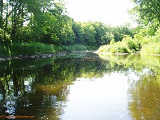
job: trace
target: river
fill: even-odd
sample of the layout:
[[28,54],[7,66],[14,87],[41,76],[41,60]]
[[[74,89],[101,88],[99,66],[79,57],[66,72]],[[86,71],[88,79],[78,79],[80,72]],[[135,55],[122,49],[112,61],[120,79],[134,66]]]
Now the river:
[[29,120],[29,119],[36,120],[142,120],[159,120],[160,118],[160,57],[153,56],[137,55],[97,55],[90,52],[72,52],[62,56],[57,56],[52,58],[30,59],[3,61],[0,62],[0,119]]

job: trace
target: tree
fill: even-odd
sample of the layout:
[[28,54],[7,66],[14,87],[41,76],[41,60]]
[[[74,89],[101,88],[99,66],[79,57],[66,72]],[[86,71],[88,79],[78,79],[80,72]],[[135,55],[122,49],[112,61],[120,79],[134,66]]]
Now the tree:
[[[33,12],[33,17],[31,17],[31,19],[29,23],[32,31],[32,35],[34,39],[36,35],[36,39],[33,41],[35,41],[52,44],[58,45],[62,44],[61,37],[60,39],[62,29],[68,24],[67,20],[68,20],[65,14],[66,13],[64,3],[63,5],[63,1],[60,0],[57,2],[53,0],[49,0],[45,1],[39,0],[39,3],[36,4],[38,4],[40,8],[39,8],[36,13],[35,10],[31,10],[34,8],[29,6],[28,7],[30,8],[30,12],[34,11]],[[30,3],[31,5],[34,3]]]
[[136,6],[132,9],[139,17],[140,21],[144,23],[145,24],[151,24],[156,22],[157,20],[159,25],[160,23],[160,1],[158,0],[132,0],[135,4]]
[[74,20],[69,17],[65,15],[63,17],[65,18],[62,18],[66,21],[65,22],[62,26],[58,35],[59,39],[60,37],[61,44],[66,45],[76,44],[75,43],[75,34],[72,28],[73,21]]
[[92,23],[93,22],[85,22],[81,24],[83,28],[84,32],[84,40],[87,45],[94,46],[96,43],[96,39],[95,38],[96,32]]
[[114,28],[113,31],[114,39],[117,43],[117,41],[121,41],[124,37],[124,36],[128,35],[132,37],[134,36],[131,29],[130,30],[128,26],[118,26]]
[[81,23],[77,22],[73,22],[72,27],[73,31],[75,35],[75,43],[78,44],[84,44],[85,43],[84,38],[84,31],[82,25],[81,27]]
[[106,32],[104,36],[102,36],[102,40],[101,41],[102,43],[100,44],[109,44],[112,39],[114,39],[114,34],[113,36],[112,32]]
[[[43,39],[44,35],[43,35],[47,30],[47,33],[50,26],[53,28],[54,27],[54,31],[58,31],[55,29],[57,28],[59,32],[61,30],[58,28],[62,27],[62,24],[64,24],[62,15],[63,16],[65,14],[65,10],[64,5],[62,0],[55,1],[53,0],[44,0],[46,1],[40,0],[4,0],[6,1],[1,0],[0,3],[0,27],[1,29],[3,25],[4,27],[4,32],[10,33],[12,41],[15,42],[24,42],[24,40],[21,40],[21,36],[22,38],[26,38],[22,36],[19,35],[26,35],[21,33],[22,30],[24,32],[23,28],[26,28],[27,25],[29,30],[30,28],[31,30],[32,38],[34,38],[37,36],[38,39],[36,40],[40,40]],[[52,25],[50,24],[55,24],[54,26]]]
[[[99,22],[94,22],[96,23],[92,23],[96,32],[95,37],[97,47],[98,46],[102,45],[103,44],[107,43],[108,39],[108,35],[111,33],[111,30],[106,27],[103,23]],[[109,34],[107,34],[108,32]]]

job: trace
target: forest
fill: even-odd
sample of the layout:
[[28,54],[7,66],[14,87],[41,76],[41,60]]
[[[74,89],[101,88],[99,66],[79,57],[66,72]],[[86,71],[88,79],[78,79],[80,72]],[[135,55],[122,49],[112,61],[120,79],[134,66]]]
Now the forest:
[[141,53],[154,54],[160,54],[160,29],[159,25],[160,21],[160,1],[158,0],[153,1],[149,0],[132,0],[135,7],[129,11],[131,15],[137,22],[138,26],[132,29],[128,23],[124,24],[126,25],[114,27],[103,23],[98,21],[79,22],[75,22],[73,18],[69,17],[63,0],[21,0],[0,0],[0,56],[3,57],[22,55],[30,55],[48,53],[53,53],[61,51],[84,50],[94,50],[98,49],[98,52],[108,52],[117,53],[115,52],[134,53],[140,51]]

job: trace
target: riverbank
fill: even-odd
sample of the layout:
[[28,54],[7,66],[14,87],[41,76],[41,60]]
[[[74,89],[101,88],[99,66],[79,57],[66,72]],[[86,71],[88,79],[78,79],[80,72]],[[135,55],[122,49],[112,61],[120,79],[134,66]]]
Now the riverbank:
[[85,46],[80,44],[76,44],[67,46],[57,46],[45,44],[39,43],[33,43],[21,44],[17,44],[17,43],[12,45],[9,52],[0,46],[0,61],[2,61],[14,59],[25,59],[29,58],[33,59],[40,58],[49,58],[59,56],[63,56],[70,52],[75,51],[82,51],[95,50],[98,48],[91,46]]
[[139,51],[137,51],[133,53],[123,53],[119,52],[115,53],[107,52],[99,52],[95,51],[94,53],[100,55],[125,55],[136,54],[134,55],[138,54],[136,55],[142,54],[140,55],[144,54],[143,55],[155,56],[159,56],[160,58],[160,54],[146,54]]
[[160,56],[160,44],[159,40],[155,39],[149,39],[148,41],[144,40],[137,40],[136,38],[132,38],[128,36],[126,36],[126,37],[121,40],[123,41],[115,42],[114,40],[110,42],[110,44],[100,46],[98,50],[97,49],[97,53],[98,53],[102,54],[101,53],[105,54],[103,53],[109,54],[107,53],[116,54],[136,54],[137,52],[141,54],[152,55],[156,56]]
[[22,55],[10,57],[2,57],[1,56],[0,61],[4,61],[14,59],[31,59],[44,58],[50,58],[60,56],[65,56],[66,54],[66,52],[59,52],[55,53],[52,53],[44,54],[30,55]]
[[124,53],[116,52],[118,53],[105,52],[100,52],[96,51],[93,53],[98,54],[111,55],[111,54],[116,55],[127,55],[131,53]]
[[67,56],[69,54],[74,53],[78,54],[76,53],[95,53],[95,50],[86,50],[82,51],[64,51],[53,53],[43,54],[29,55],[21,55],[10,57],[0,57],[0,62],[3,61],[15,59],[31,59],[46,58],[50,58],[63,56]]

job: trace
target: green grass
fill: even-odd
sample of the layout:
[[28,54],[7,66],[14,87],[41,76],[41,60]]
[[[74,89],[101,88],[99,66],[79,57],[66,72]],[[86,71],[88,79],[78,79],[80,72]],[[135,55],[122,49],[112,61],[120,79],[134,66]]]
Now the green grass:
[[87,50],[87,47],[83,45],[79,44],[74,44],[76,45],[63,46],[61,47],[62,51],[80,51]]
[[[82,44],[78,44],[66,46],[56,46],[48,44],[38,43],[13,43],[10,50],[10,56],[26,55],[31,55],[42,54],[53,53],[66,51],[67,52],[74,51],[78,51],[91,50],[95,49],[95,47],[80,45]],[[5,56],[5,57],[9,56],[7,50],[5,50],[1,45],[0,48],[0,55],[1,57]]]
[[22,55],[33,55],[37,54],[52,53],[56,53],[54,52],[58,51],[58,47],[56,47],[52,45],[45,44],[39,43],[29,43],[23,44],[13,43],[13,45],[11,47],[11,56]]

